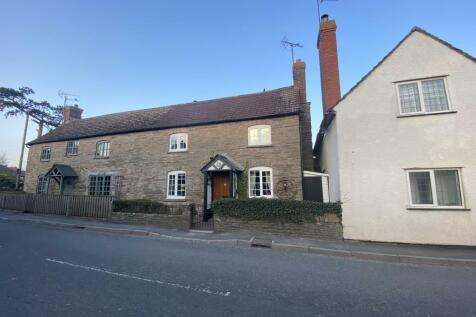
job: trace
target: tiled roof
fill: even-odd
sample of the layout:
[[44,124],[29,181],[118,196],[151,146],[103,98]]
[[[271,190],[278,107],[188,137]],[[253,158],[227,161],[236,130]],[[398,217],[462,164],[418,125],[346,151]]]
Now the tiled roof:
[[211,100],[133,111],[112,114],[72,121],[62,125],[46,134],[28,143],[29,145],[52,142],[118,134],[169,128],[202,125],[245,120],[297,114],[299,110],[298,96],[293,86],[257,93]]

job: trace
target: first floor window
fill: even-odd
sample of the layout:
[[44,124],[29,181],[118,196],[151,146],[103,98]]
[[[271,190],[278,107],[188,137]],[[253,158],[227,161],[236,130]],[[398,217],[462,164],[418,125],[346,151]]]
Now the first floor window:
[[267,125],[255,125],[257,126],[252,126],[248,128],[248,146],[260,146],[271,145],[271,126]]
[[89,178],[89,195],[94,196],[107,196],[111,195],[111,177],[110,175],[106,175],[102,174],[104,175],[90,175]]
[[68,156],[69,155],[77,155],[79,152],[79,140],[74,140],[76,141],[68,141],[66,147],[66,153],[64,153]]
[[407,171],[408,177],[411,205],[414,206],[441,207],[463,207],[463,201],[461,180],[460,169],[430,169],[428,170],[411,170]]
[[39,194],[47,194],[48,180],[47,176],[41,175],[38,177],[37,184],[36,193]]
[[100,141],[96,143],[96,153],[95,157],[98,158],[108,158],[109,156],[110,146],[110,142],[108,141]]
[[185,198],[186,192],[186,175],[184,171],[176,171],[168,173],[167,184],[167,198],[176,199],[181,199]]
[[49,147],[43,147],[41,153],[40,160],[43,161],[49,161],[51,157],[51,148]]
[[267,167],[259,167],[250,169],[249,174],[249,197],[266,197],[268,198],[273,197],[272,178],[272,169]]
[[170,136],[170,145],[169,149],[172,153],[173,152],[187,151],[188,143],[188,135],[185,133],[177,133],[179,134],[174,134]]
[[428,113],[449,111],[450,109],[444,78],[433,78],[435,79],[419,80],[408,82],[398,84],[398,91],[400,107],[400,112],[403,114]]

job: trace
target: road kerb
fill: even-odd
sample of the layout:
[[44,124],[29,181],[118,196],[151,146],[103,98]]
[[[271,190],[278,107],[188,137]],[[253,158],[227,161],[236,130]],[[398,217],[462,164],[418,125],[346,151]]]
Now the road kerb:
[[348,257],[352,257],[352,253],[351,252],[346,250],[332,249],[323,248],[313,247],[309,247],[308,253],[316,254],[328,256]]
[[295,252],[308,253],[309,251],[309,247],[307,246],[296,245],[288,244],[274,243],[273,241],[272,248],[272,249],[280,251],[291,252]]
[[369,252],[355,251],[351,251],[351,256],[354,258],[360,259],[371,260],[387,262],[398,263],[400,262],[399,255],[391,254],[377,253]]

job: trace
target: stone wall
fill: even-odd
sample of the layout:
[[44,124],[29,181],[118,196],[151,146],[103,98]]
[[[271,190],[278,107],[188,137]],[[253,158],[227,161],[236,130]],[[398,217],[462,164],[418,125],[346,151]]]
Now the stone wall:
[[176,229],[185,230],[189,229],[190,218],[188,212],[181,215],[171,214],[157,214],[135,213],[113,212],[111,218],[111,222],[116,223],[138,225],[159,226],[157,227]]
[[[77,172],[78,178],[68,193],[78,195],[88,194],[88,176],[93,173],[107,173],[113,175],[112,193],[122,199],[144,198],[164,202],[177,203],[166,198],[167,174],[172,171],[186,171],[186,198],[178,201],[186,203],[195,203],[199,210],[203,205],[204,178],[200,170],[215,154],[226,153],[243,166],[254,167],[271,167],[273,171],[273,188],[284,181],[293,184],[294,199],[302,199],[302,181],[299,115],[210,125],[159,130],[81,139],[78,155],[65,156],[66,141],[32,145],[29,151],[25,182],[25,192],[35,192],[38,176],[45,173],[56,163],[69,165]],[[272,145],[260,147],[248,147],[248,127],[261,124],[271,125]],[[175,133],[188,133],[188,151],[169,153],[169,136]],[[95,159],[96,142],[102,140],[110,141],[110,157],[105,159]],[[39,160],[43,146],[51,146],[51,160],[44,162]],[[281,191],[275,190],[275,196],[279,197]]]
[[265,221],[249,221],[236,218],[215,216],[215,231],[220,232],[226,232],[249,231],[258,234],[262,233],[269,234],[298,237],[331,240],[340,240],[343,236],[343,231],[340,218],[334,214],[327,214],[320,217],[316,217],[316,223],[308,223],[300,224]]

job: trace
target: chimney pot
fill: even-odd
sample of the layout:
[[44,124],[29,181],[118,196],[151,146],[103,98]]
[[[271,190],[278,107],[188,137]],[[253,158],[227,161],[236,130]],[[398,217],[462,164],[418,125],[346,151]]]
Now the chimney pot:
[[322,22],[328,21],[328,14],[323,14],[321,17],[321,21],[324,21]]

